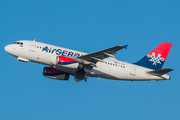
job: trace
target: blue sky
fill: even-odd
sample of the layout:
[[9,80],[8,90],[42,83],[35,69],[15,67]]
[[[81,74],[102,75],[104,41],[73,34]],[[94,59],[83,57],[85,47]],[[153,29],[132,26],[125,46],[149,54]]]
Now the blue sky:
[[[131,119],[144,120],[180,120],[180,98],[179,61],[180,57],[179,53],[180,37],[180,1],[176,0],[169,1],[165,0],[151,1],[135,0],[137,1],[129,0],[123,1],[111,0],[107,1],[101,0],[95,0],[88,1],[78,0],[74,1],[68,0],[33,0],[29,1],[19,0],[0,0],[0,16],[1,54],[0,85],[0,120],[36,120],[40,119],[47,120],[51,119],[56,120],[90,120],[94,119],[113,120],[127,120]],[[168,74],[173,78],[169,81],[149,82],[135,82],[121,81],[93,78],[89,78],[87,82],[82,81],[77,84],[71,76],[69,81],[59,81],[46,78],[42,75],[44,65],[33,63],[25,63],[17,61],[13,56],[11,56],[4,51],[4,46],[18,40],[26,40],[31,40],[35,39],[38,41],[77,50],[89,53],[108,48],[117,45],[123,45],[130,44],[127,50],[123,49],[115,55],[117,59],[132,63],[137,61],[161,43],[165,41],[173,44],[172,48],[163,68],[174,68],[175,70]]]

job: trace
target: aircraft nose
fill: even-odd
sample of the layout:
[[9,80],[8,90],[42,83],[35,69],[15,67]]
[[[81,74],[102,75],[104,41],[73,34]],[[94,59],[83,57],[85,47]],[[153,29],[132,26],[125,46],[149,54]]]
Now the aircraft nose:
[[8,45],[4,47],[5,51],[8,53],[10,53],[10,45]]

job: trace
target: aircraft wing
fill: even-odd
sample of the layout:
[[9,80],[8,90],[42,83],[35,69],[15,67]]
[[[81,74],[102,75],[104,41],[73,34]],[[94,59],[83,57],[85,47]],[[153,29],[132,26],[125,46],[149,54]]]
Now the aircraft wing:
[[97,62],[102,60],[108,57],[114,57],[114,54],[116,54],[116,52],[124,48],[127,48],[128,45],[122,46],[117,45],[119,46],[115,46],[107,49],[92,53],[77,57],[79,59],[83,61],[85,61],[96,64]]

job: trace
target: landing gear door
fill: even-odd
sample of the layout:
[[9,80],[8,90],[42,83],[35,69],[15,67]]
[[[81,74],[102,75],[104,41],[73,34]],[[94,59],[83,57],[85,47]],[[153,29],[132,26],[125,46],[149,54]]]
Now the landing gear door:
[[130,74],[134,76],[136,75],[136,66],[132,65],[131,67],[131,71]]
[[32,41],[30,42],[29,51],[34,52],[35,50],[35,41]]

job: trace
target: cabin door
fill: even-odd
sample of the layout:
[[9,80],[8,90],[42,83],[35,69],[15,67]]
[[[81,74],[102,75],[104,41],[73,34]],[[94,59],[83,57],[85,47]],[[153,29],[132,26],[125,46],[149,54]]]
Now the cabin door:
[[35,41],[32,41],[30,42],[29,51],[34,52],[35,50]]
[[134,76],[136,75],[136,66],[132,65],[131,67],[131,71],[130,74]]

